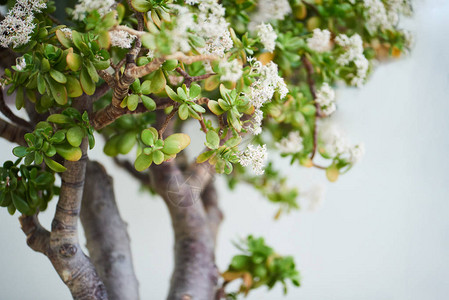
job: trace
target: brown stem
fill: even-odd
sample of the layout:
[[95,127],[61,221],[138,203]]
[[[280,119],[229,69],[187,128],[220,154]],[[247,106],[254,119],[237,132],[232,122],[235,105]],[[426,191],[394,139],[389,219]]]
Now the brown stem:
[[50,238],[50,232],[41,226],[38,219],[37,215],[29,216],[22,215],[19,219],[22,227],[22,230],[25,234],[27,238],[27,245],[32,249],[37,252],[39,252],[45,255],[48,255],[49,246]]
[[3,91],[0,91],[0,112],[1,112],[10,120],[14,123],[26,129],[30,130],[32,129],[32,125],[27,121],[15,115],[7,105],[4,100],[4,98]]
[[96,162],[90,161],[87,164],[86,175],[80,218],[85,232],[87,242],[87,246],[92,262],[96,268],[100,277],[104,283],[110,300],[135,300],[139,299],[138,290],[138,282],[134,270],[130,246],[130,239],[127,230],[127,225],[122,219],[120,215],[116,204],[113,187],[113,180],[106,172],[103,166]]
[[169,115],[167,115],[158,132],[159,133],[159,137],[162,138],[165,131],[170,122],[170,121],[175,115],[178,110],[177,106],[176,108],[175,106],[172,111],[171,111]]
[[312,153],[310,158],[313,159],[316,153],[317,147],[317,134],[318,136],[317,122],[318,118],[322,117],[322,115],[321,110],[319,105],[316,101],[316,91],[315,82],[313,78],[314,70],[312,63],[307,59],[306,55],[303,55],[302,58],[303,63],[307,73],[307,82],[309,86],[310,91],[313,98],[314,103],[316,111],[315,116],[313,134],[313,146]]
[[0,119],[0,137],[1,137],[11,142],[16,143],[20,145],[25,146],[27,145],[24,139],[24,135],[28,132],[24,129],[11,124],[7,122],[2,119]]

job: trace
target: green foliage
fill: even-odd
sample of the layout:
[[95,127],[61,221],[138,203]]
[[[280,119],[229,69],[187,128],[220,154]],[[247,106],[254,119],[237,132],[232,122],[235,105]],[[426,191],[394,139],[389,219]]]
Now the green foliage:
[[205,113],[206,111],[203,107],[197,104],[196,102],[201,92],[201,87],[196,84],[192,84],[188,89],[184,83],[182,87],[178,87],[176,92],[168,86],[165,86],[165,90],[168,96],[175,102],[179,103],[178,112],[179,118],[182,120],[186,120],[189,116],[198,120],[201,120],[201,113]]
[[39,211],[44,211],[52,197],[59,194],[59,189],[54,184],[54,174],[43,170],[37,165],[19,165],[21,159],[18,159],[16,162],[6,161],[0,169],[0,206],[7,207],[9,213],[13,215],[16,210],[25,215],[31,215]]
[[266,286],[270,289],[274,287],[278,282],[282,284],[284,289],[284,293],[287,293],[287,279],[295,286],[300,286],[300,280],[299,273],[296,269],[295,262],[291,256],[283,256],[276,254],[272,248],[266,245],[263,238],[256,238],[251,235],[235,246],[243,253],[233,257],[227,271],[222,275],[226,283],[241,278],[243,281],[237,294],[242,293],[246,295],[251,290],[258,288],[262,286]]

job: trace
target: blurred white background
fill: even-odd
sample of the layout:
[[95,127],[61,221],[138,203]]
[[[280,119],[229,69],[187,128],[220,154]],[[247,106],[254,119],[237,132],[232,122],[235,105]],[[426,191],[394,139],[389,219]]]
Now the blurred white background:
[[[415,34],[416,46],[410,56],[378,68],[363,89],[347,89],[338,91],[339,109],[336,116],[354,143],[364,141],[367,150],[363,161],[333,184],[327,183],[323,172],[299,169],[284,160],[278,160],[278,166],[291,176],[290,184],[305,188],[324,182],[327,186],[326,200],[321,210],[312,213],[305,210],[284,216],[278,221],[272,220],[277,208],[247,186],[241,186],[234,192],[227,191],[224,180],[217,179],[221,203],[225,216],[219,235],[217,255],[218,267],[223,271],[236,251],[230,241],[251,234],[263,236],[279,253],[295,255],[302,277],[302,288],[291,288],[287,297],[283,296],[279,286],[269,293],[263,288],[250,294],[249,300],[303,299],[308,300],[388,299],[401,300],[425,299],[444,300],[449,293],[449,237],[448,230],[449,186],[449,46],[449,1],[423,1],[415,1],[415,18],[404,23]],[[135,267],[139,279],[142,299],[165,299],[173,264],[172,255],[173,236],[167,211],[162,200],[140,193],[137,184],[101,154],[101,144],[90,156],[101,159],[115,179],[115,187],[122,216],[129,224]],[[0,215],[0,300],[51,300],[70,299],[70,294],[46,258],[28,248],[16,216],[12,217],[2,208]],[[0,140],[1,161],[11,158],[11,146]],[[49,228],[56,200],[42,216],[42,223]]]

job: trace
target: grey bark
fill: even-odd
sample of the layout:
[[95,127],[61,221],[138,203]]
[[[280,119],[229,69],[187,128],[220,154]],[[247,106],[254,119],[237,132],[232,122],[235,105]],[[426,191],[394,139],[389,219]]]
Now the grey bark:
[[89,161],[87,165],[86,176],[86,182],[84,188],[83,200],[81,210],[81,220],[87,241],[87,246],[92,261],[100,277],[104,283],[110,300],[135,300],[139,299],[138,288],[138,282],[134,270],[130,246],[130,239],[127,230],[127,225],[122,219],[119,213],[116,203],[113,188],[113,180],[106,172],[103,166],[97,162]]

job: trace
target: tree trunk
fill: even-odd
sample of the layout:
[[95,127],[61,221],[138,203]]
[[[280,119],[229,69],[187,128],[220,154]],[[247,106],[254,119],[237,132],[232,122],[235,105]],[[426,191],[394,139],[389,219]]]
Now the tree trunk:
[[139,299],[138,288],[138,282],[134,270],[130,246],[130,239],[127,230],[127,225],[121,218],[116,204],[113,187],[113,180],[106,172],[103,166],[97,162],[89,161],[87,165],[86,176],[81,213],[81,220],[87,241],[87,246],[91,259],[107,289],[109,300],[135,300]]

